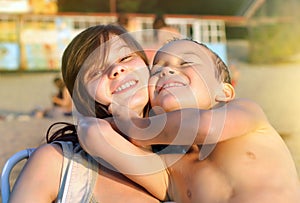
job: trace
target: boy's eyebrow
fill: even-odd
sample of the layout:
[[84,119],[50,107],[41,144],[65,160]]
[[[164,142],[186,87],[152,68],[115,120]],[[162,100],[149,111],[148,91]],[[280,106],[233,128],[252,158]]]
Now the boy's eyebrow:
[[198,57],[199,57],[198,53],[192,52],[185,52],[181,54],[184,55],[194,55]]

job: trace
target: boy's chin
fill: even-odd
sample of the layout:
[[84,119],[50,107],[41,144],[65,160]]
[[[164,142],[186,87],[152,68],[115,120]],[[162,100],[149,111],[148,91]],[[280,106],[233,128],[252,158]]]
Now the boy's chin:
[[162,97],[157,98],[156,103],[155,101],[155,106],[159,106],[160,107],[166,112],[168,112],[182,109],[187,108],[197,108],[198,104],[194,100],[187,98],[181,98],[179,102],[179,99],[172,95],[165,95]]
[[181,107],[181,106],[178,102],[173,100],[174,101],[170,100],[163,100],[165,101],[161,102],[159,106],[166,112],[174,111],[180,109],[185,107]]

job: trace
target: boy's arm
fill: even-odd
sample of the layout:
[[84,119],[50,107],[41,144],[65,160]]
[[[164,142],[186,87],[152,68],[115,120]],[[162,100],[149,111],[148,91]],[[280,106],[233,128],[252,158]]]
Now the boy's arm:
[[189,109],[184,109],[154,116],[146,118],[138,118],[136,117],[131,119],[131,124],[121,126],[121,131],[131,137],[133,143],[145,146],[155,144],[189,145],[192,144],[212,144],[246,134],[251,132],[266,125],[267,120],[261,108],[255,103],[246,99],[236,99],[220,107],[211,110]]
[[80,120],[78,127],[78,136],[82,147],[101,164],[102,159],[109,163],[119,171],[135,182],[141,185],[158,199],[163,200],[166,198],[168,183],[168,175],[163,161],[160,156],[148,150],[140,148],[134,145],[127,140],[115,131],[106,120],[88,117],[80,118]]

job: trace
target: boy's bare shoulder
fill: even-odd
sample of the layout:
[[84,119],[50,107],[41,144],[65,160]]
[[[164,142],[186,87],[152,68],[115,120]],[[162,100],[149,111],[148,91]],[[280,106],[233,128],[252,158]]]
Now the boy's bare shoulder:
[[238,98],[234,99],[231,101],[230,102],[236,105],[241,106],[245,106],[251,108],[256,108],[261,109],[260,105],[254,101],[250,99],[246,98]]
[[229,102],[232,103],[228,106],[230,107],[238,109],[238,110],[246,112],[260,120],[267,121],[267,119],[264,112],[262,108],[259,104],[254,101],[247,98],[237,98],[239,99],[235,99]]

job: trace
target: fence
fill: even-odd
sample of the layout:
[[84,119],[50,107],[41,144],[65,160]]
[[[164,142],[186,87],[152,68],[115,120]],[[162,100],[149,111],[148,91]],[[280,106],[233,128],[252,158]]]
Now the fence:
[[[43,70],[41,71],[59,70],[61,58],[63,51],[72,38],[84,29],[91,26],[99,24],[107,24],[117,22],[117,16],[108,14],[94,15],[67,14],[47,15],[34,15],[28,14],[22,15],[4,14],[0,14],[0,71],[14,71],[18,70],[31,71]],[[227,63],[226,41],[225,30],[225,23],[221,20],[214,20],[202,19],[199,17],[176,17],[166,17],[167,24],[178,29],[183,36],[205,43],[223,58]],[[153,15],[135,15],[130,17],[130,21],[133,22],[134,30],[139,30],[152,29],[152,25],[154,17]],[[144,41],[148,36],[140,36]]]

